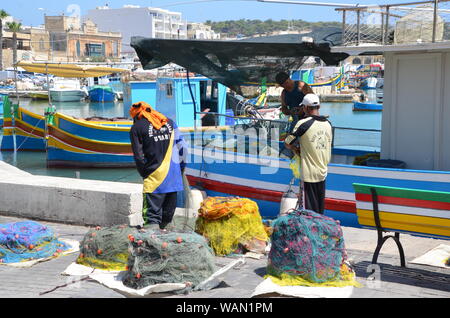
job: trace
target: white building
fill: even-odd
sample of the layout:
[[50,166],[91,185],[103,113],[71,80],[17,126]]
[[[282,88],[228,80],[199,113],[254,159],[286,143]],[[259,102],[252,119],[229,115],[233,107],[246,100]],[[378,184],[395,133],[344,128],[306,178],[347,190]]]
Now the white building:
[[133,6],[131,5],[125,5],[124,7],[115,9],[108,6],[99,7],[89,11],[85,18],[90,20],[97,24],[98,28],[104,31],[121,32],[123,37],[122,44],[122,53],[127,54],[134,53],[134,49],[130,45],[132,36],[140,36],[152,38],[175,39],[187,39],[187,22],[183,21],[180,13],[157,8]]
[[188,23],[187,26],[187,35],[188,39],[209,40],[216,40],[220,39],[220,34],[219,34],[212,30],[211,26],[201,23]]

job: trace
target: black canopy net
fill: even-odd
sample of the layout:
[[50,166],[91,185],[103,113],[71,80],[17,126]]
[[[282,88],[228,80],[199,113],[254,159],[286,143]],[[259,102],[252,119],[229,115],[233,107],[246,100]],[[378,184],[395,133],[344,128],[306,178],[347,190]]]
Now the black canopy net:
[[275,85],[275,77],[278,72],[299,69],[310,56],[318,57],[328,65],[336,65],[342,60],[349,56],[344,53],[331,53],[329,43],[312,43],[308,42],[294,43],[255,42],[247,41],[223,41],[189,40],[157,39],[137,37],[132,37],[131,46],[135,49],[144,69],[154,69],[170,63],[174,63],[187,69],[212,79],[228,87],[236,92],[241,93],[240,86],[245,85],[259,85],[264,77],[267,85]]

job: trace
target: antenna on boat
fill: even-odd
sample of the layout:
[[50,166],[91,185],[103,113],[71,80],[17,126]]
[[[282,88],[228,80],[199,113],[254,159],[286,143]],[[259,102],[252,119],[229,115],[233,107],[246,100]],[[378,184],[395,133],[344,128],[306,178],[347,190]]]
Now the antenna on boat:
[[196,132],[197,121],[197,117],[196,102],[194,97],[193,94],[190,83],[190,80],[189,71],[186,67],[186,73],[187,81],[191,98],[193,102],[194,112],[194,136]]

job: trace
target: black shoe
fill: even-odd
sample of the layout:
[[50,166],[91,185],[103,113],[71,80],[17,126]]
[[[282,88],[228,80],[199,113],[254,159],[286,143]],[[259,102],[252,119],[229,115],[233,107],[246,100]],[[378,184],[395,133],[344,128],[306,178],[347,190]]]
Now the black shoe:
[[159,225],[160,229],[164,229],[171,223],[163,222]]

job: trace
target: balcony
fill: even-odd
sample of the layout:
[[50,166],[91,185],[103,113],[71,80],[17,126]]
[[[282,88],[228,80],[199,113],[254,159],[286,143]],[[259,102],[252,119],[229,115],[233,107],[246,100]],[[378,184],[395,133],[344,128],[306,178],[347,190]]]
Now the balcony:
[[393,4],[374,6],[365,6],[346,8],[339,8],[335,10],[342,13],[342,34],[336,34],[328,40],[334,45],[345,46],[366,46],[389,45],[406,45],[428,43],[450,42],[450,0],[433,0],[431,1],[422,1],[399,4]]

